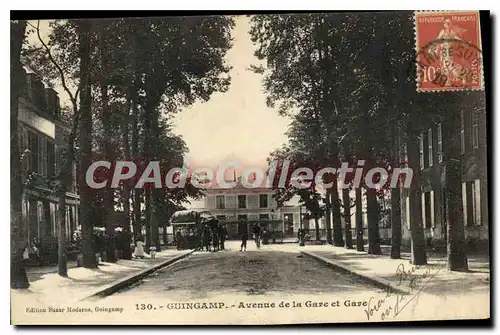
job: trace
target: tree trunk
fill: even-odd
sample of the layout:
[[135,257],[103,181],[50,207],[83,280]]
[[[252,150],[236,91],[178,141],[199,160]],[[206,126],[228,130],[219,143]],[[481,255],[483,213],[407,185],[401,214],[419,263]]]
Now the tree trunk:
[[58,274],[63,277],[68,277],[67,270],[66,242],[66,196],[64,190],[60,190],[58,197],[58,215],[57,219],[58,239]]
[[[133,207],[134,224],[133,228],[134,234],[133,240],[135,243],[141,234],[142,228],[141,212],[142,194],[142,189],[135,188],[133,191],[134,192]],[[131,149],[131,154],[134,159],[138,159],[139,148],[138,147],[139,136],[138,127],[138,120],[139,116],[137,104],[136,99],[135,94],[132,100],[132,110]]]
[[[401,193],[399,185],[395,185],[397,186],[391,189],[391,259],[401,259],[401,243],[402,235],[401,212],[401,204],[400,200]],[[392,149],[393,169],[398,166],[400,161],[401,161],[400,157],[399,150],[401,146],[401,142],[399,134],[399,129],[394,121],[392,125],[392,130],[391,134],[393,142]]]
[[460,162],[452,161],[447,161],[446,166],[447,200],[448,216],[447,223],[448,221],[447,232],[448,236],[447,243],[447,247],[448,269],[452,271],[468,271],[468,262],[466,250],[466,246],[464,220],[461,183],[461,175]]
[[168,243],[168,237],[167,230],[168,222],[170,218],[171,217],[170,212],[167,207],[165,215],[166,213],[165,219],[163,222],[163,231],[162,235],[165,247]]
[[[101,117],[103,125],[104,135],[104,146],[105,156],[108,161],[112,162],[115,160],[112,143],[113,133],[113,128],[111,124],[111,110],[109,104],[108,89],[106,73],[104,72],[108,71],[108,59],[106,49],[105,33],[106,23],[102,21],[99,33],[99,45],[101,60],[100,88],[101,98]],[[114,214],[114,189],[109,187],[105,189],[103,209],[105,227],[108,238],[106,241],[106,261],[113,263],[117,261],[116,256]]]
[[421,189],[420,180],[419,150],[418,145],[418,139],[412,138],[407,142],[407,147],[409,166],[413,171],[413,178],[410,190],[410,226],[411,240],[412,262],[413,265],[423,265],[427,264],[425,236],[422,217]]
[[152,220],[154,216],[153,215],[152,193],[150,188],[144,190],[145,196],[145,214],[146,212],[145,219],[145,240],[146,252],[149,252],[149,249],[153,243],[152,238],[151,226]]
[[401,215],[400,192],[400,187],[396,187],[391,189],[391,259],[399,259],[401,256],[401,244],[402,234]]
[[66,150],[59,174],[59,178],[60,184],[57,192],[58,200],[58,215],[57,219],[58,235],[58,274],[63,277],[67,277],[67,259],[66,250],[67,246],[66,225],[66,193],[73,182],[74,152],[74,145],[79,119],[79,113],[76,105],[73,105],[73,112],[75,116],[73,119],[73,123],[71,131],[68,137],[68,146]]
[[163,221],[165,217],[161,203],[161,192],[162,190],[154,188],[152,193],[154,202],[154,216],[151,227],[153,236],[152,237],[152,242],[157,250],[155,251],[160,251],[161,249],[160,241],[159,236],[159,226],[162,225]]
[[363,228],[363,224],[362,201],[362,191],[361,187],[357,187],[355,190],[356,194],[356,198],[355,200],[356,204],[355,208],[356,208],[356,249],[358,251],[364,251],[364,245]]
[[[130,246],[130,217],[131,219],[130,210],[130,186],[128,182],[124,182],[123,185],[122,199],[122,203],[124,210],[124,216],[123,229],[125,237],[125,244],[123,247],[123,259],[129,260],[132,258],[132,254]],[[130,151],[129,136],[129,129],[128,125],[129,121],[130,101],[130,97],[129,97],[126,104],[123,117],[122,124],[122,139],[124,155],[126,161],[130,161],[131,157]]]
[[142,194],[143,190],[139,189],[134,189],[134,199],[133,203],[134,225],[133,230],[134,228],[134,243],[142,234],[142,217],[141,213],[142,213],[141,207],[142,201]]
[[325,213],[325,220],[327,237],[327,243],[331,244],[332,243],[332,239],[331,218],[331,211],[330,192],[330,188],[326,190],[325,200],[325,204],[326,208]]
[[319,219],[316,215],[314,218],[315,224],[316,237],[316,241],[320,241],[320,234],[319,223]]
[[[133,68],[132,73],[134,78],[128,87],[126,100],[122,121],[122,141],[124,157],[126,161],[130,161],[132,157],[137,158],[137,108],[136,104],[137,98],[137,81],[136,70],[137,66],[136,43],[135,39],[132,39],[131,44],[132,53],[131,62]],[[131,248],[129,247],[131,239],[131,224],[130,226],[131,216],[130,209],[131,187],[128,182],[123,183],[122,203],[124,210],[124,218],[125,216],[124,229],[125,237],[126,241],[123,252],[123,258],[128,260],[132,258]],[[132,149],[129,139],[130,108],[132,107],[133,111],[132,130]],[[134,233],[137,226],[136,222],[139,222],[139,232],[140,230],[140,221],[136,217],[132,220],[134,225]],[[138,211],[140,217],[140,205]],[[136,238],[132,238],[134,243]],[[135,206],[132,210],[136,210]]]
[[348,189],[342,189],[343,199],[344,215],[346,243],[346,248],[348,249],[352,249],[353,247],[352,241],[351,222],[350,200],[350,190]]
[[368,254],[378,255],[382,254],[381,250],[380,241],[379,225],[380,207],[377,199],[376,190],[372,188],[367,188],[367,207],[368,229]]
[[[144,115],[144,130],[146,135],[144,143],[144,156],[147,158],[148,162],[156,160],[157,156],[157,145],[159,137],[158,130],[158,118],[159,120],[158,106],[161,100],[162,93],[159,90],[159,83],[155,81],[153,76],[147,76],[145,80],[145,85],[146,97]],[[146,213],[148,229],[148,249],[153,244],[159,243],[157,218],[155,212],[158,212],[158,189],[155,188],[154,184],[146,191]]]
[[10,164],[11,182],[10,186],[11,216],[11,278],[11,288],[16,289],[22,289],[30,287],[26,272],[23,257],[23,253],[27,243],[24,232],[22,212],[23,186],[21,172],[22,168],[18,127],[19,98],[22,94],[23,88],[23,84],[26,79],[20,60],[21,50],[25,35],[26,27],[26,21],[11,21],[10,70],[10,81],[11,85],[10,100],[11,107],[10,126],[11,137],[10,144],[11,149],[10,156]]
[[[446,125],[447,140],[444,141],[444,145],[446,161],[446,183],[445,187],[447,215],[447,247],[448,269],[452,271],[468,271],[467,247],[466,245],[464,219],[464,211],[462,199],[461,153],[460,140],[460,134],[454,129],[460,129],[460,124],[456,121]],[[456,120],[461,120],[457,116]]]
[[338,179],[335,175],[335,179],[331,191],[331,200],[333,215],[333,242],[335,246],[343,247],[344,243],[342,231],[341,212],[339,195],[338,190],[338,185],[337,181]]
[[82,243],[83,265],[86,268],[96,268],[97,264],[93,244],[93,228],[92,215],[93,211],[92,204],[92,192],[88,188],[86,181],[86,172],[91,164],[92,156],[92,123],[91,100],[91,82],[89,73],[90,69],[90,47],[91,21],[85,20],[80,20],[77,24],[78,37],[79,41],[80,71],[80,128],[79,132],[80,160],[80,166],[81,170],[79,182],[80,186],[80,202],[82,234]]

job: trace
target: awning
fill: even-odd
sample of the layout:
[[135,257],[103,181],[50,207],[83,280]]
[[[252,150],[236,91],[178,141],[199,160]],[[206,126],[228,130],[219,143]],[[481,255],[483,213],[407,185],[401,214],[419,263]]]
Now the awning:
[[183,211],[178,211],[173,214],[170,220],[172,224],[178,223],[195,222],[196,222],[198,212],[191,210],[181,210]]

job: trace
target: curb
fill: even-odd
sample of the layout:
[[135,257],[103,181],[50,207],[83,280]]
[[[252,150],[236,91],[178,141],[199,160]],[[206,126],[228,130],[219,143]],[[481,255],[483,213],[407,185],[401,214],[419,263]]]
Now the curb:
[[410,294],[409,289],[406,289],[400,286],[395,285],[389,281],[380,277],[370,276],[365,275],[358,272],[350,266],[346,265],[341,262],[329,259],[311,252],[305,251],[300,251],[301,253],[319,261],[326,264],[326,265],[336,269],[339,269],[350,274],[358,277],[376,287],[386,290],[390,290],[397,293],[406,295]]
[[81,301],[99,297],[103,297],[111,295],[119,290],[129,286],[134,283],[154,272],[177,261],[186,257],[193,253],[196,250],[193,250],[166,260],[160,263],[156,264],[149,268],[147,268],[131,275],[100,287],[93,293],[82,299]]

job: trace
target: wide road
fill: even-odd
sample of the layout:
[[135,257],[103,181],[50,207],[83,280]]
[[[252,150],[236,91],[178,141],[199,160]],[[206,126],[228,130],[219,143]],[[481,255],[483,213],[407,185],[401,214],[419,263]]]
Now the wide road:
[[191,299],[229,293],[244,295],[258,295],[272,293],[290,294],[305,293],[309,294],[330,293],[366,290],[374,289],[354,278],[338,272],[314,260],[299,254],[295,248],[288,251],[286,247],[264,246],[257,250],[253,241],[249,241],[247,251],[240,253],[238,241],[228,241],[226,250],[218,252],[195,252],[189,257],[159,271],[125,291],[116,294],[131,295],[163,295],[171,297],[175,295],[183,299]]
[[[317,316],[317,322],[331,320],[334,311],[343,320],[365,318],[363,307],[348,307],[349,301],[367,301],[371,295],[380,294],[380,290],[367,285],[356,278],[336,271],[306,256],[300,254],[296,245],[265,245],[258,251],[253,241],[249,241],[247,252],[239,252],[239,241],[228,241],[226,245],[226,250],[217,252],[196,252],[188,257],[160,270],[129,288],[105,298],[102,302],[108,304],[128,304],[142,319],[155,320],[160,315],[183,322],[202,322],[197,318],[210,316],[210,320],[219,323],[226,323],[226,316],[233,315],[230,323],[247,323],[250,319],[262,321],[267,318],[271,318],[266,322],[274,322],[281,318],[283,322],[288,323],[291,316],[309,321]],[[187,302],[195,303],[204,302],[223,302],[225,306],[224,314],[218,314],[213,311],[187,310],[179,311],[180,305]],[[265,303],[274,302],[277,306],[282,302],[292,304],[302,303],[301,308],[250,309],[242,308],[241,303]],[[330,308],[314,308],[313,303],[326,303],[330,304]],[[140,310],[141,304],[150,305],[151,311]]]
[[184,259],[153,274],[126,290],[113,294],[127,296],[152,296],[157,297],[163,295],[170,298],[176,297],[180,299],[196,299],[216,296],[230,293],[240,295],[262,295],[274,293],[285,294],[329,294],[377,290],[355,278],[336,271],[306,256],[302,256],[294,245],[264,245],[258,251],[253,241],[249,239],[247,251],[239,252],[239,241],[226,241],[226,250],[217,252],[196,252]]

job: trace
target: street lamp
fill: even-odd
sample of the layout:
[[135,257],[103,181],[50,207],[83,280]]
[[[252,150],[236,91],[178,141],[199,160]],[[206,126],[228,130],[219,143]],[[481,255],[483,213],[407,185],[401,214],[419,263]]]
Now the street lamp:
[[305,246],[304,237],[303,222],[302,205],[302,203],[300,203],[299,206],[300,225],[299,234],[299,246]]

